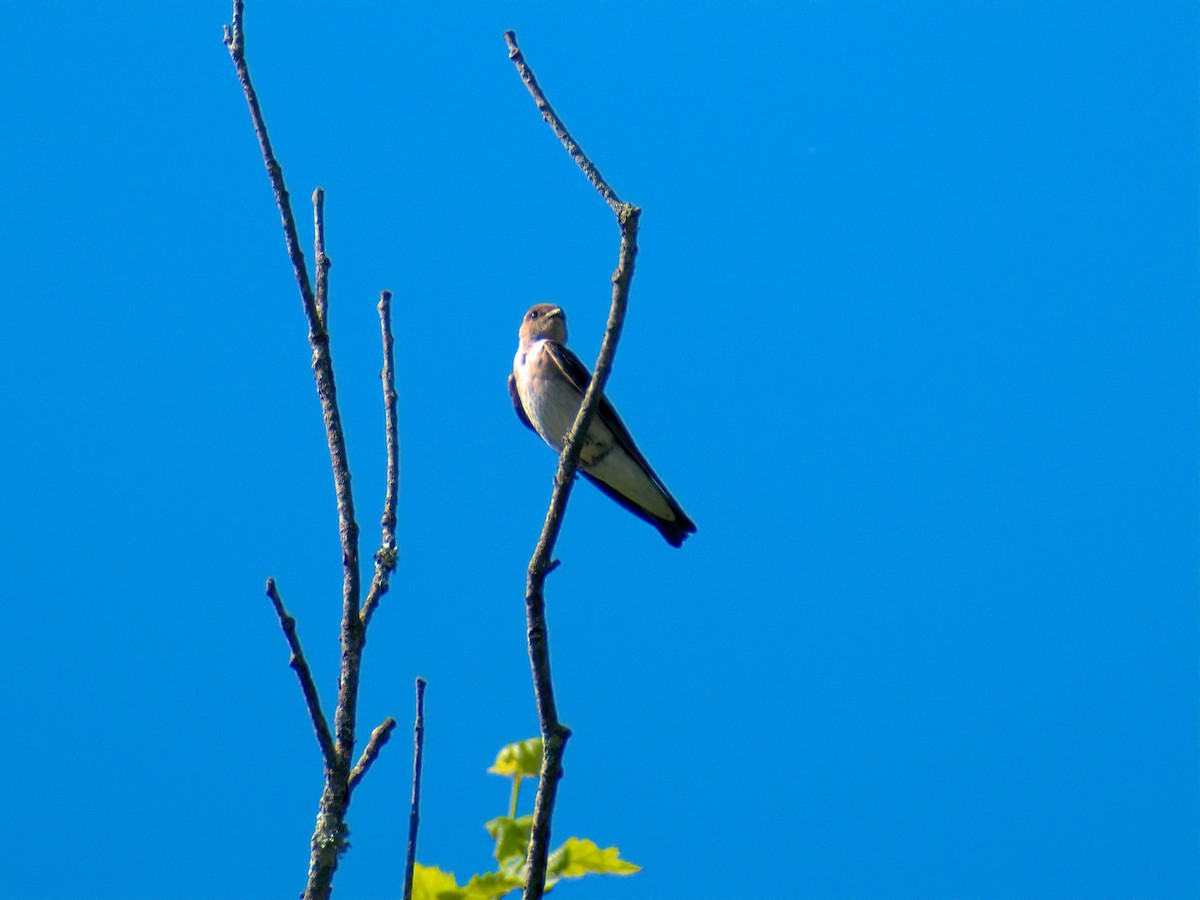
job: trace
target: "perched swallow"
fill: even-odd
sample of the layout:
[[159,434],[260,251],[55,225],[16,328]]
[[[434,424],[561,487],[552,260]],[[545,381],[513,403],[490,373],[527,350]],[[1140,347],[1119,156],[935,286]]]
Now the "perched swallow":
[[[553,304],[538,304],[526,312],[519,333],[519,344],[507,385],[518,418],[558,452],[562,451],[567,433],[576,416],[591,376],[584,364],[565,346],[567,336],[565,312]],[[613,500],[658,529],[670,545],[678,547],[696,528],[639,451],[628,430],[603,394],[582,449],[579,471]]]

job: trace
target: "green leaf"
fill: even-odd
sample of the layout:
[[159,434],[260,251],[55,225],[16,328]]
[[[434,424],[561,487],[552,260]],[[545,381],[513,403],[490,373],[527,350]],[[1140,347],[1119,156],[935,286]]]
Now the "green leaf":
[[487,830],[495,841],[494,856],[502,866],[510,859],[524,860],[527,853],[533,818],[531,814],[515,819],[504,817],[498,817],[486,823]]
[[602,849],[590,840],[571,837],[549,856],[547,872],[561,878],[577,878],[589,873],[604,874],[627,875],[640,871],[641,867],[619,858],[618,848],[612,847]]
[[524,883],[519,877],[501,872],[493,872],[473,876],[465,886],[458,886],[452,873],[446,873],[437,868],[415,863],[414,869],[412,900],[494,900],[522,887]]
[[474,876],[465,887],[465,900],[494,900],[523,887],[524,883],[521,879],[512,877],[501,872],[493,872]]
[[508,777],[539,777],[543,750],[542,739],[538,737],[505,746],[500,750],[493,765],[486,771]]
[[413,900],[464,900],[466,894],[457,884],[452,874],[431,866],[424,866],[418,862],[414,864],[412,895]]

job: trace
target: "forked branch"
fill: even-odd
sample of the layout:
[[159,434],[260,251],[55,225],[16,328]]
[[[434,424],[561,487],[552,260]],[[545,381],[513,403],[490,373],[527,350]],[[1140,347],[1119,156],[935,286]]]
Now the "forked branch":
[[619,258],[612,280],[612,300],[604,337],[591,379],[560,456],[552,496],[539,540],[528,565],[526,590],[527,638],[543,745],[543,755],[527,862],[525,900],[538,900],[544,894],[552,815],[562,771],[562,757],[571,732],[558,718],[551,675],[548,633],[545,616],[544,586],[547,575],[558,563],[551,561],[587,431],[595,415],[611,367],[623,325],[637,249],[639,208],[622,202],[572,136],[547,99],[518,46],[515,33],[509,30],[504,36],[511,58],[542,116],[568,152],[617,217],[621,235]]
[[300,650],[293,622],[284,610],[272,581],[267,588],[293,653],[293,660],[325,760],[325,781],[312,840],[306,898],[328,898],[340,855],[345,847],[345,817],[352,789],[367,772],[396,725],[390,718],[375,730],[357,764],[352,767],[362,653],[367,622],[387,587],[387,577],[395,566],[395,514],[398,472],[392,345],[386,293],[380,305],[384,347],[385,413],[389,458],[382,545],[368,602],[360,608],[359,530],[355,518],[345,438],[338,406],[328,330],[328,274],[330,263],[325,251],[324,194],[318,187],[313,196],[316,272],[315,295],[309,277],[281,167],[273,151],[245,57],[242,0],[234,0],[232,24],[225,27],[224,38],[244,93],[282,223],[286,245],[307,321],[314,376],[321,407],[334,478],[343,572],[340,676],[332,736],[320,708],[316,689]]

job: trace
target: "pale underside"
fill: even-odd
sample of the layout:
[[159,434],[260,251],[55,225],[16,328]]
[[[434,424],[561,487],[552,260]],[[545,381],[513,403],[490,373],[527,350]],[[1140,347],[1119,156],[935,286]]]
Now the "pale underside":
[[[551,353],[546,352],[546,341],[535,341],[527,350],[518,350],[514,362],[520,400],[530,421],[541,437],[557,450],[561,452],[566,434],[579,410],[582,395],[561,373]],[[656,516],[668,521],[674,521],[676,516],[659,486],[640,463],[623,450],[598,414],[591,423],[581,455],[581,467],[591,476],[603,482]]]

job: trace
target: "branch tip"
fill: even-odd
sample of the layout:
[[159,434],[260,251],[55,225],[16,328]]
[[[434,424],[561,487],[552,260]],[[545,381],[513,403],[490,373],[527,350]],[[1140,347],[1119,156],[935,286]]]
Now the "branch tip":
[[418,676],[415,681],[415,689],[414,754],[409,831],[407,846],[404,882],[402,893],[403,900],[411,900],[416,847],[419,822],[420,787],[424,738],[424,694],[427,680]]
[[273,578],[267,578],[266,593],[272,603],[290,651],[289,665],[296,673],[327,771],[336,764],[336,753],[327,720],[322,710],[317,689],[297,634],[295,621],[286,610]]
[[393,718],[387,717],[381,725],[374,729],[368,742],[362,754],[352,770],[348,778],[348,788],[351,792],[367,773],[379,755],[382,748],[388,741],[397,724]]
[[223,39],[231,54],[238,58],[242,56],[244,48],[243,43],[242,23],[244,7],[243,0],[234,0],[231,24],[223,26]]
[[578,142],[573,138],[563,122],[549,102],[517,44],[515,32],[509,30],[504,33],[504,38],[509,50],[509,57],[534,101],[538,110],[568,153],[616,215],[620,218],[622,202],[594,164],[587,156]]
[[383,362],[381,373],[384,406],[387,470],[384,507],[381,519],[381,547],[375,554],[375,572],[365,601],[360,612],[360,618],[365,629],[383,596],[390,589],[390,575],[395,571],[398,555],[395,536],[397,517],[399,466],[399,456],[394,361],[394,341],[391,322],[391,292],[383,290],[378,305],[381,334]]

